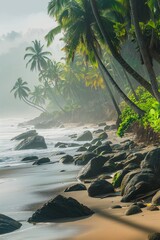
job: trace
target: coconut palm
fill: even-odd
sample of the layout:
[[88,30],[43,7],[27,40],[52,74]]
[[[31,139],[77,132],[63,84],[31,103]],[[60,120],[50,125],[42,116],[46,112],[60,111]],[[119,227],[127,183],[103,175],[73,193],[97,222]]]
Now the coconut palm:
[[[64,7],[63,8],[58,17],[57,20],[59,24],[64,31],[64,40],[66,44],[64,48],[67,54],[67,59],[70,60],[74,59],[75,54],[77,51],[83,53],[89,58],[92,63],[96,61],[103,71],[107,78],[115,88],[117,92],[126,102],[130,107],[140,115],[143,115],[143,111],[132,102],[124,93],[120,88],[106,68],[100,58],[98,48],[100,51],[100,46],[96,35],[92,27],[94,21],[94,17],[91,11],[90,5],[88,0],[75,1],[71,0],[69,4]],[[107,20],[106,24],[110,24],[110,21]]]
[[36,109],[41,111],[44,112],[45,112],[45,109],[44,109],[40,106],[33,103],[34,102],[29,101],[28,97],[31,91],[30,90],[27,86],[27,82],[23,81],[22,78],[18,78],[15,84],[11,90],[11,92],[14,92],[14,97],[17,98],[17,97],[21,100],[22,100],[27,104],[32,107],[36,108]]
[[26,48],[26,52],[29,52],[25,54],[24,59],[29,58],[28,63],[27,61],[26,68],[29,64],[30,66],[31,71],[38,69],[38,71],[40,71],[46,67],[48,59],[49,60],[51,60],[47,57],[51,55],[51,53],[47,51],[43,51],[44,45],[41,45],[41,42],[36,40],[31,42],[34,44],[33,45]]

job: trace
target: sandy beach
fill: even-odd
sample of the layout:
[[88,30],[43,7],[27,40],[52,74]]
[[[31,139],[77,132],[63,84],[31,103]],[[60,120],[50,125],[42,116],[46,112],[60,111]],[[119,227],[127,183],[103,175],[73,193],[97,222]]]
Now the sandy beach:
[[[11,240],[18,240],[22,239],[31,240],[37,239],[42,240],[67,239],[82,240],[95,240],[99,239],[120,240],[143,240],[147,239],[148,232],[141,231],[125,225],[120,222],[123,219],[147,227],[156,231],[160,231],[159,223],[160,211],[152,212],[145,210],[142,213],[131,216],[125,216],[125,211],[131,203],[120,203],[121,196],[116,196],[101,198],[95,198],[89,197],[87,191],[80,191],[64,193],[65,188],[77,182],[76,178],[81,166],[70,165],[64,165],[58,161],[52,164],[38,166],[34,166],[30,163],[15,167],[6,167],[0,169],[0,195],[1,197],[0,212],[17,220],[23,224],[21,229],[9,234],[1,235],[0,239]],[[90,217],[78,219],[72,219],[61,221],[57,221],[53,223],[31,225],[27,222],[28,218],[40,207],[46,202],[52,198],[56,197],[59,193],[67,197],[72,197],[96,212]],[[106,219],[102,217],[95,211],[101,210],[105,213],[109,213],[120,218],[119,223],[110,219]],[[115,131],[109,131],[109,140],[115,143],[119,143],[123,140],[117,137]],[[121,205],[122,209],[112,209],[110,208],[115,205]],[[86,187],[90,186],[86,183]],[[64,173],[60,171],[65,170]],[[132,136],[126,136],[126,138]]]

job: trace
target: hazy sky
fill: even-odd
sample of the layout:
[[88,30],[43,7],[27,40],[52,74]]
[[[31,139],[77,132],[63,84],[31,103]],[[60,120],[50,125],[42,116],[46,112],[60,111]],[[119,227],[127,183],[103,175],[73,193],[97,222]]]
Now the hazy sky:
[[[10,91],[16,81],[18,77],[22,77],[26,81],[29,83],[29,87],[33,87],[36,83],[36,74],[30,72],[29,68],[26,70],[26,63],[24,60],[25,48],[31,45],[34,39],[40,40],[46,45],[44,38],[48,31],[56,25],[55,21],[47,15],[47,8],[49,0],[0,0],[0,67],[0,118],[2,114],[3,115],[14,114],[15,115],[21,113],[29,111],[30,113],[30,108],[27,108],[27,106],[18,100],[13,99],[15,98],[10,93]],[[57,37],[49,50],[53,53],[52,54],[54,59],[59,60],[62,56],[60,49],[62,48],[62,44]]]

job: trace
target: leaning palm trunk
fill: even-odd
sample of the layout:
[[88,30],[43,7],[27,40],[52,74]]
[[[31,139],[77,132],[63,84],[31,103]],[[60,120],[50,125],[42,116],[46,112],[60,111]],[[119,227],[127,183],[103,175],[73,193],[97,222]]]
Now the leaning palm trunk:
[[123,69],[125,77],[126,77],[128,84],[130,88],[131,89],[134,96],[137,101],[138,101],[138,97],[132,84],[130,79],[127,74],[125,70]]
[[159,102],[160,102],[160,92],[158,90],[158,85],[155,73],[153,69],[150,57],[148,53],[146,45],[140,28],[137,12],[137,4],[136,0],[129,0],[130,4],[132,16],[133,22],[135,29],[136,39],[140,49],[141,54],[149,76],[153,92],[154,92],[154,95]]
[[106,79],[103,72],[102,68],[99,66],[100,71],[102,75],[104,82],[104,83],[109,94],[115,108],[118,116],[118,119],[121,114],[121,111],[114,97],[110,87],[106,80]]
[[112,85],[113,85],[117,92],[122,98],[130,107],[130,108],[140,116],[143,116],[144,115],[144,111],[141,109],[128,98],[126,94],[125,94],[114,80],[109,72],[104,65],[99,56],[94,46],[95,45],[91,43],[92,47],[94,53],[98,63],[101,68],[110,81]]
[[24,97],[22,97],[22,100],[27,104],[32,107],[33,107],[42,112],[47,112],[47,110],[40,106],[34,104]]
[[151,86],[149,82],[148,82],[133,69],[124,59],[117,51],[114,46],[108,34],[105,30],[98,11],[95,0],[90,0],[91,7],[96,20],[98,26],[102,34],[104,39],[108,46],[113,56],[126,71],[142,86],[147,90],[154,96],[154,93]]

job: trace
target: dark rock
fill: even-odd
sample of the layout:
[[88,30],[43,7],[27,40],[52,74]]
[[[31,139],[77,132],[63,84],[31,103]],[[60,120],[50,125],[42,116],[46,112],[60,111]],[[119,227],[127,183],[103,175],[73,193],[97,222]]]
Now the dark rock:
[[110,129],[110,127],[111,126],[107,125],[104,127],[104,131],[106,131]]
[[42,158],[38,160],[33,163],[33,165],[40,165],[44,164],[49,163],[51,162],[49,158]]
[[119,205],[115,205],[110,208],[115,209],[121,209],[123,207]]
[[65,154],[65,152],[58,152],[54,154],[56,155],[54,156],[63,155]]
[[132,205],[136,205],[140,207],[141,208],[145,208],[147,206],[142,202],[137,202]]
[[152,211],[159,211],[159,208],[157,206],[151,205],[152,206],[148,206],[147,209],[147,210]]
[[78,151],[76,152],[82,152],[87,151],[87,148],[82,146],[76,150]]
[[88,148],[89,153],[90,152],[92,152],[96,150],[97,148],[97,146],[95,145],[91,146]]
[[155,205],[160,205],[160,191],[159,191],[153,196],[152,200],[152,204]]
[[131,205],[127,211],[126,210],[125,215],[128,215],[126,216],[137,214],[142,212],[141,208],[139,206],[135,205]]
[[68,136],[73,139],[73,138],[77,138],[77,134],[72,134]]
[[122,200],[123,202],[127,202],[131,201],[135,199],[140,195],[142,195],[146,194],[146,193],[151,191],[157,189],[159,185],[159,181],[158,180],[155,176],[153,172],[143,171],[134,176],[128,183],[125,188],[124,193]]
[[103,152],[105,152],[105,154],[108,153],[112,153],[112,149],[110,145],[108,144],[103,144],[97,148],[96,148],[95,152],[97,152],[95,153],[99,155],[100,154]]
[[120,169],[118,169],[116,168],[116,164],[115,163],[109,162],[107,161],[103,166],[101,172],[104,173],[111,173],[116,171]]
[[121,185],[121,195],[123,195],[126,187],[127,185],[134,176],[141,172],[141,170],[139,169],[135,169],[137,170],[134,170],[126,174],[123,178]]
[[75,165],[85,165],[93,158],[97,156],[97,154],[89,152],[85,152],[85,153],[75,158]]
[[114,189],[112,185],[112,184],[105,180],[98,180],[94,182],[93,182],[88,189],[88,192],[89,196],[94,197],[104,195],[110,193],[114,193]]
[[64,164],[70,164],[74,162],[74,158],[70,155],[66,155],[64,156],[59,160]]
[[24,158],[20,161],[33,161],[38,160],[38,157],[36,156],[29,156]]
[[67,148],[67,145],[66,144],[62,144],[57,147],[59,148]]
[[12,140],[22,140],[27,138],[30,137],[36,136],[37,134],[36,130],[31,130],[29,131],[28,131],[24,133],[20,134],[17,136],[11,139]]
[[122,169],[124,170],[120,170],[114,174],[113,178],[112,183],[114,187],[114,188],[118,188],[122,185],[121,184],[124,177],[129,171],[125,169],[126,170]]
[[100,123],[97,125],[100,127],[106,126],[106,123],[104,122]]
[[133,149],[136,145],[133,141],[129,140],[125,143],[123,144],[122,144],[120,149],[118,150],[124,150],[125,151],[131,149]]
[[112,124],[112,126],[111,124],[109,130],[116,130],[117,128],[116,124]]
[[42,136],[36,135],[38,136],[29,137],[26,139],[25,139],[21,142],[15,147],[15,150],[19,150],[32,149],[46,149],[47,147],[47,145],[46,145],[44,137]]
[[104,140],[108,138],[108,134],[105,132],[102,133],[98,136],[99,140]]
[[68,147],[79,147],[80,145],[76,143],[70,143],[69,142]]
[[62,170],[59,172],[66,172],[66,170]]
[[158,149],[155,149],[151,151],[147,154],[145,158],[141,163],[141,167],[142,169],[147,168],[151,168],[155,174],[160,174],[160,148],[156,148]]
[[121,150],[122,146],[119,144],[111,144],[111,146],[112,150],[116,150],[117,152],[117,150]]
[[103,129],[99,129],[94,131],[93,132],[93,133],[98,134],[104,132],[104,130]]
[[78,140],[76,141],[91,141],[93,138],[92,133],[90,131],[86,131],[76,139]]
[[152,233],[148,235],[148,240],[160,240],[160,233]]
[[67,146],[67,143],[59,142],[58,141],[55,145],[55,147],[61,147],[59,146],[63,145]]
[[127,155],[126,152],[121,152],[123,153],[118,153],[114,154],[114,155],[110,160],[110,162],[115,162],[113,163],[121,161],[126,159]]
[[84,145],[83,143],[83,147],[89,148],[87,147],[93,146],[89,143],[85,143]]
[[83,167],[80,171],[78,175],[78,178],[81,179],[87,179],[96,177],[97,175],[103,173],[102,171],[102,167],[107,160],[107,158],[102,156],[98,156],[93,158],[88,162],[88,164]]
[[19,229],[22,225],[22,224],[9,217],[2,214],[0,214],[0,234],[4,234],[12,232]]
[[141,162],[144,158],[146,154],[147,153],[142,153],[136,152],[138,153],[133,153],[128,156],[127,155],[127,159],[124,165],[126,166],[131,163],[135,163],[140,165]]
[[94,212],[87,207],[81,204],[76,200],[70,197],[68,198],[63,197],[65,196],[58,195],[56,198],[52,199],[48,202],[45,204],[33,214],[31,218],[28,219],[28,222],[32,223],[39,222],[52,222],[58,219],[76,218],[88,216],[92,215]]
[[125,169],[129,171],[137,169],[140,167],[140,164],[133,163],[129,163],[124,169]]
[[67,188],[66,188],[64,192],[78,191],[87,190],[86,186],[83,184],[76,184],[72,186],[71,186]]

